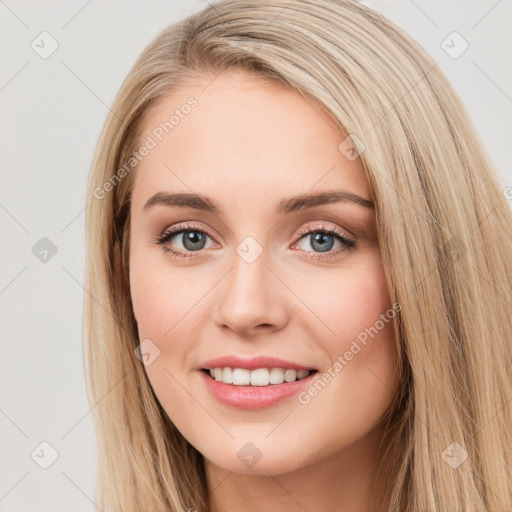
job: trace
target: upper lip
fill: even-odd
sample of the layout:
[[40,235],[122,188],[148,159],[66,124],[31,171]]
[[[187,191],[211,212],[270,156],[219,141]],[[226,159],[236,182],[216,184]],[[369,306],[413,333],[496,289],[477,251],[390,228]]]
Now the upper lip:
[[302,365],[294,362],[281,359],[271,356],[259,356],[251,358],[243,358],[236,356],[225,356],[206,361],[200,365],[197,369],[209,369],[223,367],[239,368],[251,370],[262,368],[277,368],[303,370],[314,370],[314,368]]

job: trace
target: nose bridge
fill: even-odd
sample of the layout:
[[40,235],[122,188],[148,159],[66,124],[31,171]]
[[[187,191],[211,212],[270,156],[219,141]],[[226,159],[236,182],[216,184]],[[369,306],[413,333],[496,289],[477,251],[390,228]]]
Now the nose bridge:
[[254,237],[248,236],[242,240],[236,248],[233,257],[233,265],[226,293],[232,299],[239,303],[241,308],[245,307],[251,307],[254,312],[271,299],[266,288],[268,281],[268,276],[269,270],[267,266],[269,261],[268,252]]

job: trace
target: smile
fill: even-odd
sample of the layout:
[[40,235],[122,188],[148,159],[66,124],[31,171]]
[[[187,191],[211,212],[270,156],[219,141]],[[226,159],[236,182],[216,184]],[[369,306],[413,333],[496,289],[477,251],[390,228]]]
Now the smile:
[[[217,401],[225,405],[241,409],[254,410],[264,409],[273,406],[290,399],[312,384],[314,377],[318,374],[318,370],[302,370],[301,375],[307,372],[305,376],[298,378],[299,371],[291,369],[284,370],[280,368],[259,368],[252,371],[240,368],[224,368],[213,368],[213,373],[217,372],[220,378],[220,371],[222,371],[222,380],[226,372],[227,381],[232,370],[231,376],[235,383],[226,383],[211,376],[210,369],[202,369],[199,373],[209,394]],[[270,384],[270,374],[275,383],[279,377],[280,383]],[[289,378],[290,382],[286,382],[285,378]],[[252,385],[251,381],[259,383]]]

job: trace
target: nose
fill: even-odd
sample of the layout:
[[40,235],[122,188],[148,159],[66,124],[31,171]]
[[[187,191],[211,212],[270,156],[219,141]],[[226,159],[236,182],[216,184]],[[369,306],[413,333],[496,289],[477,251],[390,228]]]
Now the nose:
[[233,266],[226,276],[217,288],[218,292],[217,302],[213,315],[214,323],[224,330],[229,330],[245,337],[263,333],[267,334],[283,328],[288,320],[286,304],[286,289],[269,265],[264,251],[255,261],[248,262],[235,253]]

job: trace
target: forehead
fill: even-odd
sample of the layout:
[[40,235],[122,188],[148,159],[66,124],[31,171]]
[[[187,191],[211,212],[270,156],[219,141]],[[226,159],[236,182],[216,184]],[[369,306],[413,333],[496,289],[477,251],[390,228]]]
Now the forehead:
[[160,191],[197,193],[215,197],[219,203],[247,209],[252,203],[260,208],[262,202],[277,203],[281,198],[316,190],[341,189],[369,198],[369,188],[360,159],[349,161],[337,148],[346,136],[320,107],[289,88],[241,71],[226,71],[215,77],[198,77],[197,81],[176,89],[163,98],[156,107],[146,113],[139,140],[152,147],[137,165],[132,199],[133,207],[139,211],[148,197]]

